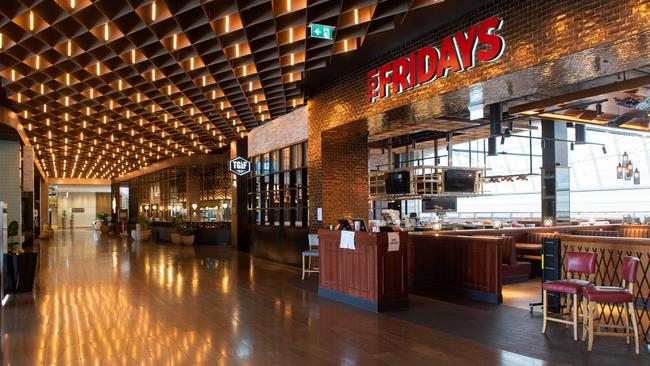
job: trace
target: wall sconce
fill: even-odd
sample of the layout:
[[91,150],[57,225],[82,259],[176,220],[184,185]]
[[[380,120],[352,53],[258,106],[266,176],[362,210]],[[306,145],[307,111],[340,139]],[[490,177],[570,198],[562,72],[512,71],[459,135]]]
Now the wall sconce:
[[501,229],[503,227],[503,223],[499,220],[494,220],[492,223],[493,228],[497,230]]
[[553,219],[549,217],[549,218],[544,219],[543,224],[545,227],[549,227],[553,226],[554,221],[553,220]]
[[152,210],[155,211],[156,211],[158,207],[156,207],[158,206],[154,204],[153,206],[152,204]]
[[196,203],[193,203],[191,206],[193,210],[196,210],[198,206]]
[[439,222],[434,222],[432,226],[435,231],[440,231],[442,228],[442,224]]

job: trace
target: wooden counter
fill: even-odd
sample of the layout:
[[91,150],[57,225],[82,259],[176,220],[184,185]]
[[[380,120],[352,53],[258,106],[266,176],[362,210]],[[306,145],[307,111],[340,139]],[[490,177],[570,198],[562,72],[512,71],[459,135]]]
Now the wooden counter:
[[512,238],[504,236],[479,236],[445,235],[425,233],[411,233],[408,240],[408,265],[409,287],[412,292],[424,296],[435,297],[451,293],[473,300],[492,303],[502,303],[501,268],[501,256],[502,246],[510,244]]
[[356,232],[354,240],[355,250],[340,248],[340,241],[341,231],[318,230],[320,256],[319,295],[366,309],[377,311],[392,308],[408,306],[407,275],[407,251],[408,233],[400,233],[400,246],[398,251],[388,252],[388,238],[387,233],[378,233]]

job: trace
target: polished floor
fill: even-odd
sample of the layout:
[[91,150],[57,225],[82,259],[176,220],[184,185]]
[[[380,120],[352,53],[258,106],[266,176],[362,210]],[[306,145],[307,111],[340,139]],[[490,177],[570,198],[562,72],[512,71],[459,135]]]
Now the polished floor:
[[34,294],[13,295],[2,309],[2,364],[9,365],[442,365],[648,364],[648,355],[635,356],[623,340],[597,340],[593,354],[586,353],[584,342],[572,342],[563,326],[552,328],[546,337],[539,333],[540,318],[516,307],[453,303],[412,296],[409,310],[375,314],[317,297],[315,278],[301,282],[299,269],[251,258],[245,254],[233,252],[227,247],[206,246],[194,247],[133,243],[85,230],[57,231],[54,239],[41,245],[40,267]]

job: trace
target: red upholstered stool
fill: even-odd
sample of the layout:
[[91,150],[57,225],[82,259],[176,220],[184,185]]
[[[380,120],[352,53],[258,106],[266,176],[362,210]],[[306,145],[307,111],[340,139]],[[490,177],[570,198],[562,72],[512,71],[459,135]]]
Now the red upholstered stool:
[[[633,332],[637,354],[639,354],[639,341],[637,320],[635,302],[633,291],[637,271],[640,260],[635,257],[626,256],[623,258],[622,281],[622,286],[620,287],[590,285],[583,289],[583,298],[588,301],[587,310],[587,315],[588,326],[583,321],[583,340],[585,337],[585,329],[588,334],[588,351],[592,350],[594,335],[623,336],[627,338],[628,345],[630,341],[630,332]],[[621,326],[602,323],[595,325],[597,331],[594,331],[594,319],[596,311],[596,307],[598,303],[622,304],[623,308],[621,315],[623,319],[623,325]],[[624,330],[624,332],[601,331],[601,328],[618,329]]]
[[[596,253],[590,252],[566,252],[566,270],[568,279],[564,280],[550,281],[543,283],[543,328],[542,332],[546,333],[547,321],[553,321],[572,325],[574,333],[574,340],[578,341],[578,295],[582,294],[582,289],[592,284],[589,280],[573,279],[574,274],[586,274],[590,277],[596,272]],[[548,296],[548,292],[552,292],[572,295],[573,299],[573,307],[571,313],[565,313],[559,315],[569,315],[569,320],[559,317],[550,317],[547,310]]]

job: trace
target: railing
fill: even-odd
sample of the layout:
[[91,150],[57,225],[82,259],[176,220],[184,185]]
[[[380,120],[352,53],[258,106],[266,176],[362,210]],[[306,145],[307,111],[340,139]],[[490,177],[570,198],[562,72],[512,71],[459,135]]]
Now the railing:
[[[541,220],[541,216],[540,212],[455,212],[445,214],[445,219],[491,220],[496,219],[502,220],[533,219]],[[650,211],[612,211],[608,212],[600,211],[579,211],[571,213],[571,219],[578,220],[578,219],[587,220],[592,218],[597,221],[616,220],[622,220],[626,217],[633,220],[638,219],[642,224],[646,218],[650,218]],[[426,216],[425,212],[422,216]]]

